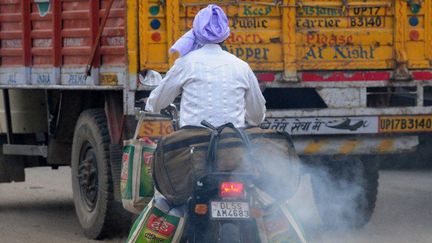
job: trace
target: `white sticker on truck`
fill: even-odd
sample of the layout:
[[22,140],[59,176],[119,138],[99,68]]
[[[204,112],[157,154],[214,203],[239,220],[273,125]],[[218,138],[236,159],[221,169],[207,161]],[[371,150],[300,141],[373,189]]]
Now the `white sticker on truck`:
[[334,134],[369,134],[378,133],[378,125],[379,117],[313,117],[311,118],[267,118],[261,125],[262,128],[288,132],[289,134],[298,135]]

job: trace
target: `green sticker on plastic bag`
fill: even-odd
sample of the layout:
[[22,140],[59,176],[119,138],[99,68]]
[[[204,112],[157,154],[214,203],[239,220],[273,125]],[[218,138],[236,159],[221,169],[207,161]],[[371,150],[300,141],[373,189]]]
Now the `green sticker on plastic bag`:
[[[137,243],[144,243],[153,242],[164,243],[168,243],[172,242],[174,236],[179,225],[181,218],[167,214],[155,207],[153,207],[147,212],[147,208],[143,211],[132,227],[131,232],[128,238],[128,242],[130,242],[133,235],[135,235],[136,231],[139,230],[139,234],[134,242]],[[143,223],[144,224],[140,224],[144,216],[146,217]],[[143,227],[140,230],[140,225]]]
[[143,146],[141,156],[142,156],[141,161],[141,172],[140,181],[139,196],[142,197],[152,197],[154,193],[154,188],[152,176],[152,162],[155,149],[155,147],[153,146]]
[[122,163],[121,178],[120,187],[122,199],[132,199],[132,189],[133,163],[135,147],[132,145],[126,145],[123,150]]

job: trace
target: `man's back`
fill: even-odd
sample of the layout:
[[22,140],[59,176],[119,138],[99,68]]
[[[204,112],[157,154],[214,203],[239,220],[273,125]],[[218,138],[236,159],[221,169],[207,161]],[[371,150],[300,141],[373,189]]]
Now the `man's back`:
[[182,62],[189,69],[188,78],[183,85],[183,91],[181,107],[183,109],[182,114],[183,123],[190,124],[199,124],[202,120],[206,120],[217,126],[230,122],[239,127],[244,126],[245,122],[245,97],[246,93],[250,88],[250,78],[249,65],[228,52],[222,50],[218,44],[207,45],[185,56]]
[[[246,122],[250,125],[257,125],[263,120],[265,111],[265,101],[260,91],[258,83],[253,73],[248,64],[222,49],[218,44],[207,44],[201,48],[191,52],[187,55],[177,60],[174,66],[171,68],[160,87],[150,96],[147,109],[150,110],[158,110],[167,105],[163,100],[170,100],[181,92],[182,92],[180,115],[180,126],[190,125],[199,126],[201,121],[205,120],[216,126],[231,122],[237,127],[244,127]],[[161,98],[159,93],[165,93],[165,97]]]

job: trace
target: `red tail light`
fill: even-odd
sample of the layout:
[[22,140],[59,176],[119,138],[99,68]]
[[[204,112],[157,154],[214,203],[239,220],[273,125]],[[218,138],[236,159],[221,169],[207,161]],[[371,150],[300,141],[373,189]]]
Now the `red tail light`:
[[237,198],[238,197],[244,197],[244,187],[243,183],[237,182],[222,182],[220,186],[220,195],[222,198],[227,197]]

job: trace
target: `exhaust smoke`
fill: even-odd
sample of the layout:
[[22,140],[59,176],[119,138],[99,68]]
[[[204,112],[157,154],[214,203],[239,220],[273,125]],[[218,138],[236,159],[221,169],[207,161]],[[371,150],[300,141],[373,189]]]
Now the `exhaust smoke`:
[[[286,180],[286,177],[301,177],[300,183],[294,195],[290,195],[293,189],[280,190],[279,200],[283,200],[283,198],[289,198],[286,202],[294,216],[303,227],[308,237],[312,239],[319,237],[324,232],[330,230],[334,231],[337,230],[346,233],[353,229],[361,227],[369,221],[375,204],[377,186],[373,182],[377,183],[378,173],[374,168],[370,168],[371,164],[363,162],[357,159],[351,158],[347,159],[334,161],[327,160],[308,162],[310,160],[303,160],[301,163],[300,175],[295,171],[282,174],[275,173],[282,178],[272,178],[264,179],[264,183],[268,183],[267,188],[271,188],[276,181],[281,181]],[[281,168],[270,161],[277,161],[283,159],[274,154],[266,154],[268,163],[266,165],[268,169],[281,172]],[[368,180],[372,177],[377,180]],[[315,243],[316,239],[311,241]]]

